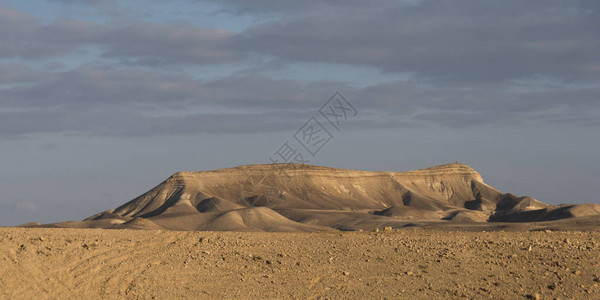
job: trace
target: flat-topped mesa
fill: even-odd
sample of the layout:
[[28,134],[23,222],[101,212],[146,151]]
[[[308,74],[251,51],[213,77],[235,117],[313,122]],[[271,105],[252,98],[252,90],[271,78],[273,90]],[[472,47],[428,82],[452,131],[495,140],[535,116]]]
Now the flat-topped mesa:
[[465,208],[467,201],[470,208],[489,212],[495,209],[496,199],[501,193],[483,183],[480,174],[465,164],[455,163],[406,172],[383,172],[350,170],[300,164],[249,165],[217,170],[194,172],[178,172],[148,192],[116,209],[115,214],[132,217],[154,216],[177,209],[195,211],[202,207],[199,212],[205,212],[207,207],[215,207],[203,202],[209,199],[220,207],[245,207],[264,206],[281,209],[369,209],[378,211],[394,206],[410,206],[422,209],[438,211],[453,208]]
[[417,170],[400,172],[380,171],[367,171],[347,169],[341,169],[311,165],[290,163],[283,163],[281,164],[267,164],[245,165],[231,168],[203,171],[184,171],[173,174],[167,181],[174,183],[190,180],[194,181],[199,178],[216,176],[242,174],[246,176],[255,175],[254,173],[260,173],[264,175],[285,175],[289,176],[300,175],[339,176],[343,177],[378,176],[388,177],[391,176],[398,176],[449,177],[447,176],[475,180],[483,183],[481,175],[468,165],[460,163],[454,163],[436,166]]
[[480,174],[467,165],[459,162],[406,172],[365,171],[341,169],[301,164],[284,164],[250,165],[224,169],[193,172],[177,172],[149,191],[115,209],[96,214],[80,222],[67,222],[39,226],[66,227],[149,229],[189,230],[264,231],[301,231],[368,230],[389,226],[396,228],[408,226],[428,226],[433,224],[459,226],[475,222],[521,222],[544,221],[578,217],[586,218],[600,221],[600,205],[571,205],[557,206],[545,204],[530,197],[521,197],[511,194],[504,194],[483,182]]
[[569,207],[558,208],[538,201],[533,198],[504,194],[484,183],[480,174],[467,165],[458,162],[405,172],[365,171],[333,168],[301,164],[278,164],[248,165],[224,169],[193,172],[177,172],[149,191],[115,209],[85,219],[92,224],[84,226],[131,228],[161,228],[179,230],[230,230],[243,231],[252,230],[285,231],[357,230],[378,224],[390,224],[401,227],[408,222],[468,222],[542,220],[589,214],[597,214],[600,209]]

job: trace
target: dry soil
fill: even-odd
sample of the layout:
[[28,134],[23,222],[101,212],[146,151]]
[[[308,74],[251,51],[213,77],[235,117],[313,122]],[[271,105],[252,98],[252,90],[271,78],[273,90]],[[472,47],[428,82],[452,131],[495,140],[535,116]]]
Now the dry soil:
[[600,232],[537,231],[533,232],[478,232],[448,231],[418,228],[375,232],[325,232],[291,233],[237,232],[197,232],[133,230],[20,228],[0,228],[0,299],[111,298],[140,299],[207,298],[346,299],[445,299],[452,298],[487,299],[600,299]]

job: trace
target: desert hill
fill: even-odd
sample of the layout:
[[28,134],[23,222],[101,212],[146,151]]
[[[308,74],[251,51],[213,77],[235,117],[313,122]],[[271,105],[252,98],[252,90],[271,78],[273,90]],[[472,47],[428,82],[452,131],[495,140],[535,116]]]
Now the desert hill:
[[496,222],[540,222],[585,217],[595,225],[600,218],[600,205],[594,204],[557,206],[546,204],[529,197],[521,197],[503,193],[486,184],[479,173],[465,164],[455,163],[407,172],[378,172],[349,170],[299,164],[284,164],[252,165],[209,171],[176,173],[149,191],[117,208],[100,213],[81,221],[41,225],[47,227],[122,228],[145,229],[247,231],[319,231],[372,229],[387,226],[393,227],[433,225],[438,226],[468,224],[499,224]]

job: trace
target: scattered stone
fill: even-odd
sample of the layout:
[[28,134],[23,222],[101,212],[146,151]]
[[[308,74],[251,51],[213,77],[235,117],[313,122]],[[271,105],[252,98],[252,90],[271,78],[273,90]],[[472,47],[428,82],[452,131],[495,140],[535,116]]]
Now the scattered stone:
[[540,296],[537,292],[536,294],[530,294],[526,296],[527,299],[540,300]]
[[82,247],[89,250],[94,249],[99,245],[96,243],[85,243],[81,245],[83,246]]
[[391,232],[392,231],[392,227],[391,227],[388,226],[384,227],[384,232]]
[[348,276],[350,273],[346,271],[345,270],[342,274],[346,276]]

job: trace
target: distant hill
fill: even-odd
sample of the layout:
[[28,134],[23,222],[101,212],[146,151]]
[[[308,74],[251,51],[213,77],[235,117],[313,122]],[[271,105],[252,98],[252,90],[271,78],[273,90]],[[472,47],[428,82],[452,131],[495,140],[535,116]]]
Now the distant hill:
[[532,198],[505,194],[484,183],[480,174],[465,164],[454,163],[408,172],[374,172],[339,169],[299,164],[250,165],[218,170],[195,172],[180,172],[173,175],[153,189],[115,209],[109,210],[79,221],[40,225],[30,224],[26,226],[188,230],[265,231],[305,231],[366,230],[388,226],[395,228],[409,226],[478,226],[500,222],[540,222],[585,217],[600,221],[600,204],[553,206]]

